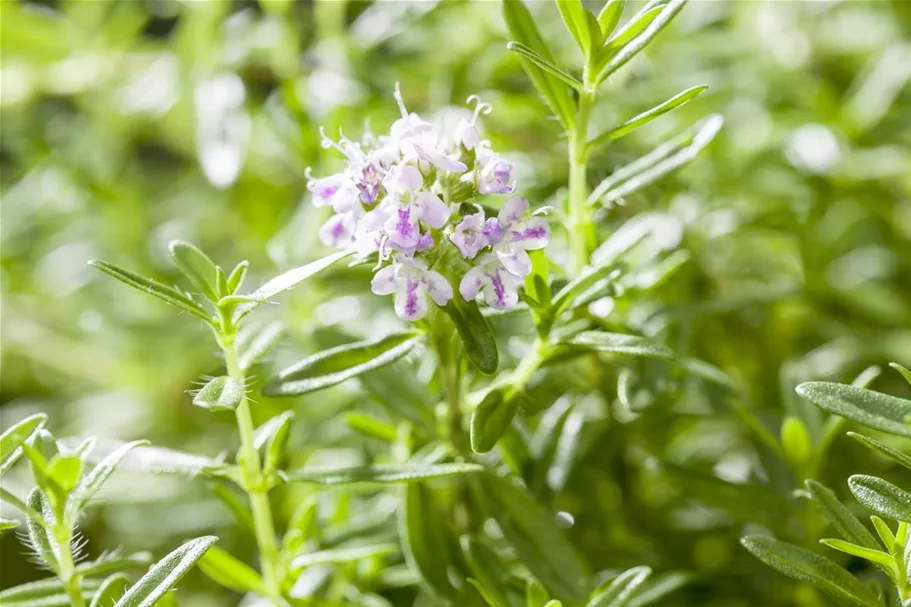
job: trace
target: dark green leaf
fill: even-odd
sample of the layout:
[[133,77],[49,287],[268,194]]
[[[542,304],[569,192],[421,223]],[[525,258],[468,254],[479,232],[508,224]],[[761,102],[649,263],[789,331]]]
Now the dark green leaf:
[[193,405],[212,411],[224,411],[236,409],[245,398],[245,387],[243,381],[237,378],[221,376],[209,380],[202,389],[197,392],[193,399]]
[[498,365],[498,352],[495,336],[488,320],[481,312],[475,301],[466,302],[457,292],[453,298],[443,309],[454,323],[462,343],[465,354],[475,367],[484,374],[492,374],[496,372]]
[[145,278],[108,262],[97,260],[89,260],[89,264],[103,272],[138,290],[157,298],[171,305],[187,312],[203,320],[209,324],[213,324],[213,318],[197,303],[177,290],[150,279]]
[[873,450],[878,452],[886,457],[891,459],[911,471],[911,456],[870,437],[852,432],[847,432],[848,435]]
[[516,53],[533,63],[546,72],[552,75],[564,83],[579,91],[583,91],[583,84],[575,77],[538,54],[527,46],[519,42],[512,41],[507,44],[507,49]]
[[213,536],[205,536],[188,541],[156,564],[116,602],[115,607],[153,607],[158,599],[174,587],[180,580],[218,539]]
[[472,448],[476,453],[487,453],[492,449],[507,430],[513,419],[518,408],[519,399],[515,398],[506,399],[502,389],[493,389],[485,395],[483,400],[472,413],[470,424],[470,440]]
[[841,503],[830,489],[813,480],[806,480],[806,486],[812,499],[820,508],[826,518],[835,528],[842,537],[854,543],[876,550],[879,546],[876,540],[863,524]]
[[829,559],[813,552],[766,536],[751,535],[743,538],[741,542],[747,550],[764,563],[783,574],[798,580],[809,582],[842,604],[857,607],[881,607],[879,600],[859,581],[848,572]]
[[436,595],[442,597],[455,597],[456,591],[451,584],[448,571],[454,564],[453,543],[446,520],[430,489],[422,483],[411,483],[402,488],[402,506],[398,509],[399,535],[401,539],[406,560],[412,568],[416,570],[427,587]]
[[178,240],[169,242],[169,249],[177,267],[203,295],[213,302],[219,299],[217,284],[217,272],[215,263],[204,253],[198,248],[190,243]]
[[262,596],[266,595],[266,590],[258,573],[252,568],[216,546],[210,546],[198,561],[197,566],[202,572],[216,582],[225,587],[243,593],[252,592]]
[[572,337],[566,344],[575,347],[594,351],[666,359],[674,359],[674,352],[663,344],[649,338],[633,335],[595,331],[585,331]]
[[416,462],[402,465],[390,464],[374,464],[365,466],[332,468],[303,468],[285,472],[289,482],[300,482],[330,485],[357,483],[411,483],[436,478],[476,472],[482,469],[481,465],[469,463],[453,463],[425,464]]
[[849,486],[856,499],[869,510],[886,517],[905,522],[911,522],[911,494],[880,478],[866,475],[854,475],[849,478]]
[[422,336],[411,333],[391,334],[378,340],[356,342],[329,349],[306,358],[292,366],[281,371],[277,378],[267,383],[262,390],[263,394],[270,396],[286,396],[303,394],[332,386],[370,371],[384,367],[403,357],[421,342]]
[[19,441],[28,442],[36,431],[43,427],[47,421],[47,414],[40,413],[28,417],[18,422],[6,430],[0,437],[0,474],[8,470],[18,459],[22,454],[22,450],[19,446]]
[[506,538],[512,545],[520,559],[539,580],[556,596],[578,602],[583,601],[588,592],[590,574],[587,565],[579,556],[563,533],[556,525],[553,514],[546,509],[526,490],[505,479],[487,473],[482,480],[490,511],[501,527]]
[[863,425],[886,432],[911,437],[911,425],[907,421],[911,414],[911,401],[857,387],[828,382],[808,382],[798,385],[796,390],[799,395],[828,412],[845,417]]
[[125,592],[129,584],[129,580],[124,574],[116,574],[105,579],[101,586],[93,596],[89,607],[108,607],[114,604]]
[[[523,67],[535,86],[566,129],[571,129],[575,119],[575,104],[568,89],[560,82],[524,58],[522,62]],[[522,0],[504,0],[503,5],[504,17],[511,36],[517,41],[525,45],[547,60],[553,62],[553,58],[538,30],[531,15]]]
[[651,568],[642,566],[630,569],[620,574],[609,583],[603,590],[597,591],[587,603],[587,607],[626,607],[632,597],[639,589],[651,574]]
[[622,137],[695,98],[708,88],[707,84],[692,87],[681,92],[662,103],[630,119],[618,126],[600,135],[588,143],[588,149],[593,150],[599,146]]
[[497,554],[478,536],[465,535],[460,538],[461,547],[477,586],[487,601],[492,603],[496,607],[508,607],[512,604],[509,599],[509,574]]
[[101,460],[73,491],[70,496],[67,505],[67,518],[75,522],[75,517],[84,509],[89,502],[101,488],[114,471],[122,459],[134,448],[148,444],[148,441],[141,440],[125,444],[116,449]]

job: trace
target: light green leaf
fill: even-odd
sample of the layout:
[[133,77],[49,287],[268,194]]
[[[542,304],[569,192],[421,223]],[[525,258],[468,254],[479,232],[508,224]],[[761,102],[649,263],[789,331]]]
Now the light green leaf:
[[[621,45],[611,48],[609,43],[604,56],[609,58],[598,71],[596,83],[600,84],[608,77],[628,62],[656,37],[657,35],[683,7],[687,0],[672,0],[661,8],[661,12],[651,20],[643,30],[635,34],[632,38]],[[614,38],[619,38],[624,35],[626,31],[621,31]],[[638,20],[634,16],[633,23]]]
[[651,568],[641,566],[624,571],[611,581],[603,590],[597,591],[587,603],[587,607],[626,607],[632,597],[644,583],[651,574]]
[[555,524],[553,514],[527,491],[508,480],[486,473],[482,478],[483,495],[488,498],[488,507],[519,558],[538,579],[557,596],[573,602],[582,602],[587,595],[590,579],[587,563],[581,559],[564,534]]
[[207,576],[222,586],[243,593],[252,592],[265,597],[267,593],[259,574],[252,568],[216,546],[210,546],[197,563],[198,568]]
[[290,431],[294,418],[294,411],[287,411],[278,417],[282,421],[268,438],[265,445],[265,453],[263,459],[263,468],[268,472],[276,470],[280,464],[284,455]]
[[708,88],[707,84],[692,87],[681,92],[660,104],[632,118],[591,140],[587,145],[589,151],[593,150],[599,146],[618,139],[628,134],[661,116],[681,106],[695,98]]
[[535,579],[530,577],[527,581],[526,586],[526,607],[545,607],[545,606],[549,600],[549,596],[546,590],[540,582]]
[[214,483],[210,485],[210,489],[215,495],[220,500],[224,503],[240,526],[255,534],[255,526],[251,510],[232,489],[232,488],[220,483]]
[[280,321],[274,321],[261,326],[253,326],[243,328],[238,336],[237,348],[239,353],[239,365],[241,369],[247,370],[261,359],[279,342],[284,333],[284,324]]
[[533,63],[545,71],[578,91],[583,91],[583,83],[571,74],[560,68],[537,53],[527,46],[519,42],[512,41],[507,44],[507,49],[516,53]]
[[[24,584],[3,590],[0,594],[0,604],[4,607],[69,607],[71,603],[61,581],[56,578],[49,578]],[[91,601],[93,593],[98,589],[101,584],[98,580],[83,580],[83,600],[87,602]]]
[[898,371],[909,384],[911,384],[911,370],[909,370],[903,366],[897,363],[892,362],[888,365],[897,371]]
[[853,432],[847,432],[848,435],[872,450],[876,451],[898,463],[911,471],[911,456],[887,445],[875,439]]
[[212,411],[226,411],[236,409],[244,399],[246,393],[243,381],[237,378],[225,376],[220,376],[211,379],[196,393],[192,401],[193,405]]
[[211,325],[214,323],[213,319],[199,304],[175,289],[139,275],[108,262],[97,260],[89,260],[89,265],[136,289],[161,300],[177,308],[190,313]]
[[669,594],[679,589],[690,581],[691,576],[682,573],[670,572],[653,578],[647,583],[645,587],[635,594],[629,602],[627,607],[644,607],[655,604]]
[[585,331],[575,335],[565,343],[567,345],[593,351],[666,359],[673,359],[675,355],[672,350],[660,342],[640,336],[599,331]]
[[237,264],[227,279],[227,288],[230,293],[236,293],[239,288],[241,287],[249,269],[249,262],[245,260]]
[[97,559],[80,563],[75,568],[75,572],[84,577],[99,577],[135,568],[148,566],[152,558],[151,554],[147,552],[140,552],[127,555],[121,555],[118,551],[108,554],[103,554]]
[[796,390],[799,395],[826,411],[849,419],[868,427],[898,435],[911,436],[911,425],[907,421],[911,414],[911,401],[857,387],[828,382],[807,382],[797,386]]
[[51,518],[50,508],[45,498],[38,488],[32,488],[25,503],[30,510],[26,523],[28,544],[37,556],[53,571],[59,573],[59,562],[56,547],[52,542],[45,527],[38,523],[34,515],[40,514],[43,520],[50,522]]
[[866,528],[837,498],[831,490],[814,480],[807,480],[805,484],[813,501],[817,504],[826,518],[835,528],[838,533],[847,540],[871,549],[877,549],[879,546],[872,534]]
[[714,138],[722,127],[724,120],[720,114],[713,114],[684,133],[660,145],[647,154],[632,162],[617,169],[594,189],[588,199],[591,204],[599,203],[608,205],[635,191],[652,183],[695,159],[698,155]]
[[463,535],[460,539],[460,543],[464,557],[467,561],[476,586],[488,602],[497,607],[510,607],[511,603],[509,599],[509,574],[495,551],[486,544],[481,536]]
[[489,375],[496,372],[498,365],[499,358],[495,336],[488,319],[484,317],[475,301],[467,302],[457,293],[443,309],[454,323],[462,343],[465,354],[475,367],[481,372]]
[[609,0],[603,7],[597,18],[603,38],[607,39],[615,29],[619,22],[625,5],[625,0]]
[[662,11],[664,7],[660,5],[643,8],[635,15],[613,36],[605,42],[604,46],[598,54],[598,61],[597,70],[601,70],[605,64],[624,46],[643,31]]
[[[119,469],[160,474],[195,476],[210,467],[218,466],[218,462],[214,459],[203,456],[155,446],[138,446],[122,457],[118,465]],[[89,461],[96,464],[102,461],[104,457],[122,447],[125,444],[117,441],[102,441],[92,454]]]
[[129,584],[129,580],[124,574],[116,574],[105,579],[101,586],[93,596],[89,607],[108,607],[116,602],[125,592]]
[[19,441],[28,442],[34,433],[45,425],[47,421],[47,414],[40,413],[28,417],[18,422],[6,430],[0,437],[0,474],[8,470],[22,455],[22,450],[19,445]]
[[288,482],[300,482],[330,485],[357,483],[411,483],[431,479],[481,471],[483,466],[470,463],[453,463],[425,464],[416,462],[401,465],[395,464],[375,464],[364,466],[332,468],[303,468],[285,472]]
[[472,449],[477,453],[487,453],[493,448],[509,427],[518,409],[519,398],[506,398],[503,390],[495,388],[486,394],[483,400],[472,413],[470,424],[470,440]]
[[115,607],[153,607],[158,599],[174,587],[180,580],[218,539],[213,536],[205,536],[188,541],[156,564],[116,602]]
[[812,456],[812,446],[810,436],[806,426],[798,417],[792,416],[787,416],[783,422],[781,428],[781,444],[789,464],[796,470],[801,470],[809,461]]
[[868,548],[837,539],[821,539],[820,543],[840,552],[859,557],[881,566],[887,571],[894,570],[895,563],[891,555],[881,551]]
[[741,542],[747,550],[764,563],[783,574],[798,580],[809,582],[844,605],[855,607],[881,607],[880,601],[857,579],[830,559],[805,549],[765,536],[752,535],[743,538]]
[[855,475],[848,478],[849,488],[859,502],[871,511],[886,517],[905,522],[911,522],[911,494],[880,478],[866,475]]
[[392,443],[398,439],[398,431],[394,426],[367,414],[354,411],[344,414],[345,423],[354,430],[366,436],[369,436],[380,440]]
[[588,22],[586,16],[587,11],[583,6],[581,0],[555,0],[561,16],[569,32],[575,40],[583,55],[587,59],[590,55],[592,51],[592,39],[588,27]]
[[395,544],[386,543],[379,544],[356,546],[316,551],[297,556],[292,562],[292,567],[296,570],[315,565],[338,563],[347,563],[375,557],[398,553],[401,549]]
[[410,332],[389,335],[377,340],[356,342],[332,348],[308,357],[280,372],[278,376],[263,387],[263,394],[269,396],[286,396],[303,394],[335,385],[368,372],[381,368],[392,363],[408,354],[422,341],[423,337]]
[[13,529],[18,528],[20,525],[19,521],[1,518],[0,519],[0,534],[6,531]]
[[[878,535],[883,544],[887,549],[889,553],[895,552],[896,537],[883,519],[876,515],[871,515],[870,518]],[[877,550],[880,546],[876,546]]]
[[[522,65],[531,80],[566,130],[571,129],[575,119],[575,104],[568,89],[562,83],[551,76],[526,59],[522,59]],[[547,60],[553,63],[553,58],[538,30],[531,15],[522,0],[504,0],[503,5],[504,17],[511,36],[517,41],[525,45]]]
[[439,597],[454,598],[457,594],[450,581],[448,571],[454,564],[453,544],[448,525],[430,489],[422,483],[411,483],[402,488],[402,504],[398,511],[399,534],[406,560],[411,567],[418,572],[426,587]]
[[214,302],[219,299],[217,284],[217,272],[215,263],[204,253],[193,244],[178,240],[169,242],[169,250],[178,268],[206,298]]
[[321,272],[341,260],[352,255],[354,251],[341,251],[324,257],[305,265],[288,271],[269,281],[261,287],[248,295],[253,301],[238,308],[238,316],[243,317],[255,308],[283,292],[296,286],[305,280]]
[[73,521],[100,489],[113,473],[120,462],[130,451],[140,446],[147,445],[148,441],[140,440],[122,445],[102,459],[72,492],[67,503],[67,519]]
[[568,283],[554,296],[550,315],[555,318],[567,311],[577,307],[577,301],[581,298],[600,282],[609,279],[618,268],[614,258],[602,263],[596,264],[585,272]]

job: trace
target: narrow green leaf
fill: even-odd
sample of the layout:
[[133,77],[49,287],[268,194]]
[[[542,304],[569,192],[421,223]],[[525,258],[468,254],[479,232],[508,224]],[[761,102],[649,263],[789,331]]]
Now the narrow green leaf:
[[566,344],[570,346],[594,351],[666,359],[670,360],[675,356],[673,350],[655,340],[640,336],[599,331],[584,331],[573,336]]
[[227,279],[227,288],[230,293],[236,293],[241,286],[248,272],[249,266],[249,262],[245,260],[237,264]]
[[213,302],[219,299],[217,284],[217,272],[215,263],[204,253],[193,244],[178,240],[169,242],[169,249],[173,259],[178,268],[203,295]]
[[6,502],[27,516],[35,524],[44,529],[48,528],[48,523],[44,519],[42,512],[31,508],[27,504],[4,488],[0,485],[0,500]]
[[175,289],[139,275],[108,262],[97,260],[89,260],[89,265],[136,289],[159,299],[177,308],[190,313],[211,325],[214,323],[213,318],[197,303]]
[[580,92],[584,90],[583,83],[571,74],[560,68],[537,53],[527,46],[519,42],[512,41],[507,44],[507,49],[514,52],[527,59],[548,73]]
[[632,162],[617,169],[594,189],[588,199],[591,204],[599,203],[608,205],[635,191],[652,183],[695,159],[698,155],[714,138],[722,127],[724,120],[720,114],[713,114],[684,133],[660,145],[647,154]]
[[254,302],[241,306],[238,310],[238,317],[244,316],[255,308],[283,292],[296,286],[305,280],[323,271],[343,259],[352,255],[354,251],[341,251],[324,257],[305,265],[288,271],[269,281],[264,285],[248,295]]
[[877,440],[867,436],[852,432],[847,432],[848,435],[872,450],[876,451],[898,463],[911,471],[911,456],[887,445]]
[[211,379],[197,392],[192,401],[193,405],[212,411],[224,411],[236,409],[244,399],[246,393],[243,381],[237,378],[225,376],[219,376]]
[[621,48],[627,44],[644,30],[662,11],[664,7],[660,5],[649,8],[645,8],[631,18],[616,34],[606,41],[604,46],[599,53],[598,59],[599,63],[597,67],[599,71]]
[[889,363],[889,366],[899,372],[908,383],[911,384],[911,370],[909,370],[903,366],[897,363],[891,362],[893,363]]
[[158,599],[174,587],[180,580],[218,539],[213,536],[204,536],[187,542],[172,552],[156,564],[116,602],[115,607],[153,607]]
[[481,312],[475,301],[466,302],[458,292],[443,309],[453,322],[460,337],[465,354],[475,367],[481,372],[489,375],[495,373],[498,366],[499,358],[495,335],[489,321]]
[[557,6],[560,14],[568,30],[576,42],[582,53],[584,58],[588,58],[592,51],[592,41],[588,31],[586,15],[586,10],[583,6],[581,0],[554,0]]
[[67,516],[68,520],[74,521],[78,514],[83,510],[112,474],[122,459],[136,447],[147,445],[148,441],[140,440],[122,445],[102,459],[72,492],[67,503]]
[[406,560],[411,567],[416,570],[427,587],[435,596],[453,598],[457,595],[450,581],[448,571],[454,564],[453,544],[445,518],[430,489],[422,483],[411,483],[402,488],[402,504],[398,511],[399,534]]
[[670,572],[651,579],[643,589],[636,593],[628,603],[628,607],[644,607],[655,604],[671,593],[677,590],[689,582],[691,578],[689,575],[675,572]]
[[121,555],[118,551],[108,554],[104,554],[95,560],[79,563],[75,568],[75,572],[84,577],[100,577],[115,573],[140,567],[146,567],[151,563],[152,555],[147,552],[140,552],[127,555]]
[[799,395],[826,411],[849,419],[868,427],[903,436],[911,436],[911,425],[906,421],[911,415],[911,401],[857,387],[828,382],[807,382],[797,386],[796,390]]
[[[883,544],[887,549],[891,553],[895,551],[896,537],[883,519],[875,515],[871,515],[870,518]],[[876,546],[877,550],[880,546]]]
[[210,485],[210,489],[222,503],[224,503],[240,526],[255,534],[255,526],[251,510],[241,499],[232,488],[220,483],[214,483]]
[[813,501],[817,504],[826,518],[841,536],[854,543],[874,550],[879,547],[874,537],[867,529],[837,498],[831,490],[814,480],[807,480],[805,484]]
[[401,465],[393,464],[376,464],[354,467],[324,468],[303,468],[285,472],[288,482],[300,482],[327,485],[358,483],[412,483],[425,480],[481,471],[483,466],[470,463],[451,463],[425,464],[416,462]]
[[476,586],[482,593],[487,601],[496,606],[510,607],[511,603],[509,599],[509,574],[494,550],[488,546],[481,536],[463,535],[460,539],[462,551],[467,561],[472,575],[476,582]]
[[[608,77],[628,62],[656,37],[657,35],[683,7],[687,0],[672,0],[661,8],[661,12],[638,34],[618,48],[605,49],[610,58],[598,72],[596,81],[599,85]],[[615,38],[619,38],[625,32],[621,31]]]
[[[575,120],[575,104],[568,89],[559,81],[550,76],[528,60],[523,58],[522,65],[531,80],[567,131],[571,129]],[[531,15],[522,0],[504,0],[503,5],[504,17],[511,36],[517,41],[525,45],[547,60],[553,62],[553,58],[538,30]]]
[[315,565],[339,563],[347,563],[375,557],[398,553],[400,549],[397,544],[383,543],[315,551],[297,556],[292,562],[292,568],[301,569]]
[[0,474],[8,470],[22,455],[22,450],[18,442],[27,442],[31,440],[32,435],[46,424],[48,418],[46,414],[40,413],[28,417],[18,422],[6,430],[0,437]]
[[529,255],[532,261],[532,271],[525,279],[525,291],[545,308],[550,308],[552,301],[552,294],[550,282],[548,259],[544,250],[529,251]]
[[372,416],[358,412],[349,412],[344,415],[345,423],[354,430],[366,436],[369,436],[384,441],[392,443],[398,439],[398,432],[395,427]]
[[821,539],[820,543],[840,552],[859,557],[881,566],[888,571],[894,569],[895,564],[891,555],[879,550],[875,550],[860,546],[838,539]]
[[215,288],[217,300],[232,294],[232,292],[229,288],[228,283],[228,279],[224,271],[221,267],[215,266]]
[[519,398],[506,398],[503,389],[493,389],[485,395],[483,400],[472,413],[470,424],[470,440],[472,448],[476,453],[487,453],[493,448],[509,427],[518,409]]
[[849,488],[857,500],[868,509],[880,515],[900,521],[911,522],[911,494],[880,478],[866,475],[854,475],[849,478]]
[[606,39],[612,34],[619,22],[625,5],[625,0],[609,0],[603,7],[597,18],[603,38]]
[[488,498],[488,507],[519,558],[538,579],[557,596],[573,602],[582,602],[588,594],[590,575],[586,562],[580,558],[564,534],[556,525],[553,514],[527,491],[508,480],[486,473],[482,478],[483,495]]
[[748,551],[767,565],[783,574],[798,580],[809,582],[844,605],[856,607],[881,607],[880,601],[857,579],[830,559],[805,549],[765,536],[752,535],[743,538],[741,542]]
[[242,329],[238,337],[239,365],[241,369],[247,370],[261,359],[279,342],[284,333],[284,324],[280,321],[274,321],[261,326],[253,326]]
[[641,566],[624,571],[611,581],[602,591],[598,591],[587,603],[587,607],[626,607],[632,597],[644,583],[651,574],[651,568]]
[[526,607],[545,607],[545,606],[549,600],[549,596],[546,590],[540,582],[533,578],[528,578],[526,585]]
[[[126,470],[159,474],[194,476],[220,463],[213,459],[203,456],[155,446],[138,446],[121,458],[117,468]],[[90,462],[96,464],[103,460],[106,456],[120,448],[124,443],[116,441],[103,441],[91,455]]]
[[809,461],[812,456],[812,448],[811,439],[807,427],[798,417],[792,416],[787,416],[783,422],[781,428],[781,443],[788,462],[795,470],[801,470]]
[[281,422],[273,433],[268,438],[265,445],[265,453],[263,459],[263,466],[266,471],[273,471],[277,469],[283,459],[290,431],[294,418],[294,411],[287,411],[279,417]]
[[308,357],[280,372],[277,378],[270,381],[262,389],[263,394],[269,396],[286,396],[303,394],[335,385],[368,372],[388,365],[405,356],[421,342],[424,337],[411,333],[400,333],[387,336],[377,340],[356,342],[332,348]]
[[47,470],[48,476],[61,491],[58,497],[62,500],[66,498],[79,482],[83,472],[84,464],[80,458],[74,455],[59,455],[50,460]]
[[660,104],[632,118],[591,140],[587,145],[590,152],[599,146],[618,139],[649,123],[659,117],[685,104],[698,96],[707,89],[707,84],[692,87],[681,92]]
[[115,603],[125,592],[129,584],[129,580],[124,574],[116,574],[105,579],[101,586],[93,596],[89,607],[109,607]]
[[0,518],[0,534],[6,531],[17,528],[21,525],[19,522],[15,520]]
[[36,555],[53,571],[59,574],[59,564],[57,552],[44,526],[38,523],[33,514],[41,513],[41,520],[50,522],[50,508],[45,498],[38,488],[33,488],[27,498],[26,505],[30,509],[29,516],[26,520],[27,537],[29,545]]
[[[69,607],[71,603],[61,581],[57,578],[50,578],[27,583],[0,591],[0,604],[4,607]],[[99,588],[101,582],[87,579],[83,581],[83,599],[87,602],[91,601],[93,593]]]
[[210,546],[198,561],[197,566],[203,573],[217,583],[225,587],[243,593],[252,592],[265,597],[267,593],[259,574],[252,568],[216,546]]

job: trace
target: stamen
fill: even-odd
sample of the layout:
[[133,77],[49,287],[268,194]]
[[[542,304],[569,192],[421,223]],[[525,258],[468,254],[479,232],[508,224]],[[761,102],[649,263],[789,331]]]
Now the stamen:
[[480,115],[488,115],[493,111],[492,105],[482,101],[482,99],[476,94],[469,96],[466,102],[468,105],[475,101],[476,105],[472,118],[471,123],[474,124]]
[[327,137],[324,127],[320,127],[321,142],[321,146],[325,149],[331,148],[335,149],[343,154],[347,155],[345,151],[339,144]]
[[400,112],[403,118],[407,118],[409,114],[405,106],[401,92],[398,80],[395,84],[394,96],[400,110]]

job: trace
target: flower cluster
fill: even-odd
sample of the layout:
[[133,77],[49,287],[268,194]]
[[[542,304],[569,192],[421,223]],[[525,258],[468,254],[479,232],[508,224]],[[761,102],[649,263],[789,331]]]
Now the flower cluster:
[[[463,118],[448,138],[438,127],[407,111],[397,85],[395,95],[402,116],[394,122],[388,135],[377,136],[368,130],[359,143],[342,136],[337,143],[323,134],[323,147],[337,149],[348,159],[344,171],[317,179],[308,174],[308,186],[314,205],[331,207],[336,214],[319,230],[322,241],[330,247],[354,249],[360,256],[378,253],[377,271],[372,281],[372,292],[382,295],[395,294],[395,311],[405,320],[421,320],[428,310],[428,297],[441,306],[447,305],[454,293],[448,278],[432,267],[442,258],[440,248],[453,246],[472,267],[460,277],[459,292],[466,300],[481,299],[494,308],[509,308],[518,302],[518,291],[532,267],[528,251],[545,247],[551,234],[545,219],[529,212],[528,202],[514,194],[505,201],[495,217],[488,217],[483,207],[474,203],[481,195],[511,195],[516,188],[512,164],[491,150],[490,141],[481,139],[478,124],[479,116],[490,112],[490,106],[473,95],[467,102],[476,104],[472,118]],[[461,214],[465,208],[476,212]]]

